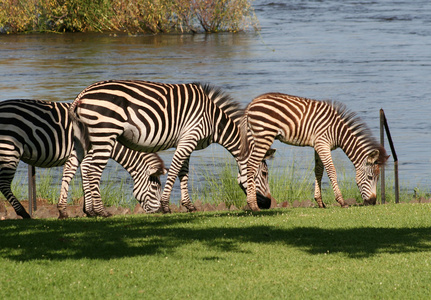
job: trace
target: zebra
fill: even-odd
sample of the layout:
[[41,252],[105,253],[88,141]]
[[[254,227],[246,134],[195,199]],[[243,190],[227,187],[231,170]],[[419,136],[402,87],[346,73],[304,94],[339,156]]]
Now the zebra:
[[[351,112],[341,103],[334,101],[320,101],[278,93],[268,93],[255,98],[248,105],[240,122],[241,138],[241,157],[248,157],[247,168],[247,203],[257,202],[254,196],[255,185],[252,179],[258,165],[275,139],[288,144],[298,146],[310,146],[315,148],[315,188],[314,197],[320,209],[324,207],[321,192],[321,182],[324,168],[330,180],[337,202],[343,207],[347,207],[338,186],[336,173],[331,156],[331,150],[341,148],[353,164],[356,170],[356,182],[360,191],[364,204],[376,204],[376,188],[381,165],[385,163],[388,158],[385,149],[372,137],[368,128],[355,113]],[[247,137],[251,134],[252,138]]]
[[[94,83],[82,91],[73,102],[69,110],[73,122],[80,157],[94,165],[91,174],[87,174],[91,181],[91,187],[85,186],[93,198],[101,199],[98,188],[101,174],[105,166],[113,144],[117,140],[131,149],[150,152],[156,152],[176,146],[161,199],[161,205],[164,213],[170,213],[169,202],[170,195],[176,176],[180,178],[181,192],[181,203],[190,211],[196,210],[190,199],[187,188],[189,159],[192,151],[203,149],[212,143],[219,143],[230,152],[237,162],[239,170],[239,181],[246,189],[245,161],[239,159],[240,134],[238,122],[243,111],[236,102],[218,88],[198,83],[178,84],[167,84],[147,81],[131,80],[108,80]],[[272,202],[267,179],[258,177],[255,182],[258,182],[257,198],[263,203]],[[265,170],[264,161],[259,170]],[[102,214],[105,212],[101,209],[95,213]],[[264,172],[260,172],[257,176],[263,176]]]
[[[47,168],[64,165],[60,196],[58,207],[60,218],[67,217],[66,209],[69,184],[75,173],[79,164],[74,147],[72,128],[68,112],[70,103],[42,101],[42,100],[16,99],[0,101],[0,190],[13,207],[17,214],[24,218],[30,218],[30,216],[12,192],[11,185],[20,159],[30,165]],[[131,175],[134,181],[134,187],[133,194],[147,212],[154,212],[160,208],[161,186],[159,176],[167,172],[161,158],[156,154],[143,153],[131,150],[116,142],[110,156],[125,168]],[[93,211],[93,201],[85,201],[86,205],[83,210],[87,213]],[[90,166],[81,165],[81,171],[85,172]]]

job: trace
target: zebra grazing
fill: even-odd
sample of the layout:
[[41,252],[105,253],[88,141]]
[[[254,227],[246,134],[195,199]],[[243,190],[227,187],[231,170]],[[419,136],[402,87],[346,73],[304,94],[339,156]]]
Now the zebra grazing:
[[[91,179],[91,187],[86,187],[93,198],[100,199],[99,185],[101,174],[105,166],[113,145],[117,140],[131,149],[150,152],[156,152],[170,148],[176,147],[161,200],[161,205],[164,212],[169,212],[169,198],[176,176],[180,179],[182,195],[181,203],[190,211],[195,210],[187,191],[189,159],[192,151],[206,148],[211,142],[219,143],[229,151],[237,161],[239,169],[239,181],[246,189],[245,160],[238,159],[240,142],[239,121],[242,111],[237,103],[219,89],[198,83],[184,84],[167,84],[144,81],[120,80],[98,82],[89,86],[80,93],[72,104],[69,111],[74,123],[75,133],[80,142],[81,147],[80,156],[86,154],[84,160],[94,166],[87,178]],[[258,198],[263,204],[271,201],[267,178],[257,177]],[[264,170],[266,166],[262,162],[260,170]],[[265,172],[260,172],[257,176],[264,176]],[[100,209],[97,214],[105,214]]]
[[[255,98],[247,107],[240,123],[241,131],[241,157],[249,157],[247,168],[247,203],[256,203],[253,175],[265,154],[275,139],[287,144],[299,146],[310,146],[315,148],[315,198],[320,208],[325,207],[321,194],[321,183],[324,167],[332,184],[336,199],[342,207],[346,206],[338,186],[336,173],[331,156],[331,150],[341,147],[356,168],[356,181],[365,204],[376,204],[376,187],[381,165],[385,163],[388,157],[385,150],[371,135],[364,123],[343,105],[337,102],[319,101],[277,93],[268,93]],[[253,134],[250,143],[248,135]]]
[[[69,184],[79,165],[74,148],[72,128],[68,113],[69,103],[63,103],[21,99],[19,100],[8,100],[0,102],[0,190],[13,207],[18,215],[24,218],[30,218],[28,213],[13,194],[10,187],[20,160],[30,165],[47,168],[65,165],[63,175],[59,202],[58,206],[60,218],[67,217],[66,209]],[[144,209],[150,213],[160,208],[161,184],[158,176],[166,172],[163,162],[157,154],[147,154],[131,150],[115,142],[112,153],[108,155],[122,165],[131,175],[134,181],[134,195]],[[93,201],[85,201],[87,206],[83,210],[93,212]],[[90,167],[80,166],[83,173]],[[94,202],[96,206],[101,204]]]

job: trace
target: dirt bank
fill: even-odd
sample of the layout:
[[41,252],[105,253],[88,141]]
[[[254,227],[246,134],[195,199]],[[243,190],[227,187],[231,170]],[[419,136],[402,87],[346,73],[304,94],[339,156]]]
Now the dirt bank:
[[[49,204],[45,199],[38,199],[36,205],[36,211],[34,211],[32,217],[37,219],[50,218],[58,218],[58,212],[56,204]],[[224,203],[222,203],[215,205],[208,203],[203,203],[199,200],[193,202],[198,211],[215,211],[238,210],[247,209],[247,206],[238,208],[234,206],[229,207]],[[21,219],[21,217],[16,215],[15,211],[7,201],[0,200],[0,220],[13,219]],[[137,203],[133,210],[122,207],[108,207],[107,211],[114,215],[142,214],[145,213],[138,203]],[[278,204],[274,203],[272,204],[272,208],[279,207],[316,207],[315,201],[307,200],[302,201],[296,200],[292,203],[284,202]],[[67,210],[68,215],[72,218],[81,217],[86,217],[82,209],[82,204],[78,205],[68,205]],[[172,213],[185,213],[186,209],[183,207],[178,207],[177,205],[171,204],[170,206]],[[413,200],[409,203],[430,203],[431,199],[426,199],[422,198]],[[362,204],[357,203],[355,199],[346,199],[345,201],[349,206],[362,205]],[[28,212],[28,201],[24,200],[21,202]],[[335,202],[333,205],[337,205]]]

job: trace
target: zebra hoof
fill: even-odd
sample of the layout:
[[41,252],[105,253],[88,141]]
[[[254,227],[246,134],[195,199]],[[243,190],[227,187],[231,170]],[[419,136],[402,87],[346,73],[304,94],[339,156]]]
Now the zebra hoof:
[[95,212],[93,211],[84,211],[84,213],[85,213],[87,217],[96,217],[97,216]]
[[16,214],[20,216],[24,219],[31,219],[31,216],[25,211],[21,212]]
[[190,206],[186,206],[187,211],[190,212],[196,212],[197,210],[195,206],[191,205]]
[[171,212],[170,208],[168,207],[163,207],[162,210],[163,214],[170,214]]
[[69,217],[67,212],[66,210],[66,206],[64,205],[57,205],[57,210],[58,208],[59,215],[58,219],[65,219]]
[[59,215],[58,219],[67,219],[69,217],[66,211],[59,211]]
[[101,216],[107,218],[107,217],[111,217],[113,215],[110,213],[105,211],[105,212],[102,213]]
[[258,205],[248,205],[248,207],[246,207],[246,210],[248,210],[248,209],[255,212],[260,211],[260,207],[259,209]]
[[104,210],[100,212],[96,212],[96,216],[101,217],[108,218],[106,217],[110,217],[113,215],[105,210]]

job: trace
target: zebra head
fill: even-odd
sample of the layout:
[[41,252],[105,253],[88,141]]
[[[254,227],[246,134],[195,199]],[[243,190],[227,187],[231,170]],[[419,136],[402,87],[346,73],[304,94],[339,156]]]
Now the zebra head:
[[[256,185],[256,191],[257,203],[259,207],[263,209],[269,209],[272,203],[276,203],[276,200],[272,196],[270,192],[269,183],[269,177],[268,168],[266,160],[272,158],[276,150],[272,148],[268,150],[264,159],[259,166],[256,175],[255,179]],[[247,184],[246,175],[242,177],[240,171],[237,178],[238,182],[244,193],[247,193]]]
[[139,202],[141,206],[145,211],[147,213],[153,213],[158,212],[161,207],[161,201],[162,190],[161,186],[160,175],[163,175],[167,173],[167,169],[162,166],[150,166],[143,174],[140,179],[138,185],[135,181],[135,186],[133,192],[134,196]]
[[380,170],[380,166],[385,163],[389,156],[386,155],[386,151],[383,147],[379,147],[379,149],[376,149],[367,155],[365,157],[360,165],[356,169],[356,181],[365,205],[375,205],[377,196],[377,182],[379,178]]

